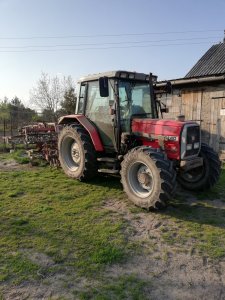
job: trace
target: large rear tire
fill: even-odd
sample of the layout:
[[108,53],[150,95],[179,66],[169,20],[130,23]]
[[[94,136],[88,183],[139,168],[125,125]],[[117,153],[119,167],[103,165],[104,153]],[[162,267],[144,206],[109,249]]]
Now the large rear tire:
[[85,181],[89,180],[94,177],[97,173],[97,169],[96,152],[93,145],[89,135],[87,131],[80,125],[70,125],[63,128],[59,135],[58,143],[59,155],[59,159],[61,166],[66,174],[70,177],[75,178],[81,181]]
[[121,166],[121,180],[124,190],[131,201],[137,206],[148,209],[161,209],[166,207],[167,203],[174,195],[176,188],[176,173],[170,161],[163,154],[148,147],[139,147],[132,150],[125,156]]
[[177,179],[181,186],[186,189],[194,191],[201,191],[206,190],[211,188],[218,182],[221,170],[221,163],[219,159],[218,154],[210,147],[206,144],[202,143],[201,148],[199,155],[199,156],[203,158],[203,166],[196,168],[186,172],[179,172],[177,176]]

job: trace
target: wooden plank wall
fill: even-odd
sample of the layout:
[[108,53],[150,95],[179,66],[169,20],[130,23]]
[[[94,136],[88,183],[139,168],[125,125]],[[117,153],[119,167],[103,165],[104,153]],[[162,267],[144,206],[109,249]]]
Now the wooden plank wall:
[[210,145],[216,151],[225,155],[225,84],[219,84],[217,85],[208,85],[197,88],[196,87],[190,88],[174,89],[172,95],[166,95],[162,96],[160,100],[167,105],[169,109],[169,113],[163,115],[165,119],[176,119],[177,116],[181,114],[185,115],[186,120],[192,120],[196,121],[201,125],[202,133],[202,141]]
[[182,109],[182,114],[184,114],[187,120],[193,120],[199,123],[201,122],[201,114],[202,96],[202,92],[201,90],[199,91],[182,91],[181,101]]

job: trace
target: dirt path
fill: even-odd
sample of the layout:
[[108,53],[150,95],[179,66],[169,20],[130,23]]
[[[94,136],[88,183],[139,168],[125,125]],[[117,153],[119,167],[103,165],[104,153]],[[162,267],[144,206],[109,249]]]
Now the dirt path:
[[[191,299],[225,299],[225,260],[221,261],[217,261],[211,260],[207,257],[202,257],[196,254],[190,239],[185,250],[181,252],[179,248],[175,245],[170,246],[165,244],[162,240],[161,236],[163,227],[165,230],[173,226],[166,220],[159,220],[157,214],[146,213],[132,214],[129,210],[127,204],[120,201],[114,201],[112,200],[105,203],[106,208],[117,214],[119,212],[123,218],[127,220],[133,229],[129,234],[129,239],[143,244],[144,255],[134,257],[124,265],[119,265],[108,268],[106,272],[107,276],[115,277],[126,274],[133,274],[134,272],[141,278],[152,283],[147,292],[150,299]],[[216,200],[214,205],[225,208],[225,204],[218,200]],[[149,245],[153,246],[154,251],[149,251]]]
[[25,165],[17,163],[14,159],[9,159],[11,160],[0,160],[0,171],[11,171],[22,170],[26,170],[30,168],[30,165],[28,164],[23,164]]

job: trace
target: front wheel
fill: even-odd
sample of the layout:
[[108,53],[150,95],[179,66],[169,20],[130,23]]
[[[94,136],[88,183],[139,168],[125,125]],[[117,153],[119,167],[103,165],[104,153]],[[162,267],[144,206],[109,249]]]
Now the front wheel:
[[173,197],[176,186],[176,173],[171,163],[163,154],[148,147],[138,147],[127,153],[121,165],[121,180],[124,190],[128,196],[129,199],[136,205],[143,208],[152,209],[161,209],[166,207],[167,201]]
[[206,144],[202,143],[200,152],[199,156],[203,158],[203,165],[199,167],[193,169],[186,172],[179,172],[177,176],[177,179],[181,186],[186,189],[194,191],[202,190],[206,190],[211,188],[218,182],[221,170],[221,163],[219,159],[218,154],[210,147]]

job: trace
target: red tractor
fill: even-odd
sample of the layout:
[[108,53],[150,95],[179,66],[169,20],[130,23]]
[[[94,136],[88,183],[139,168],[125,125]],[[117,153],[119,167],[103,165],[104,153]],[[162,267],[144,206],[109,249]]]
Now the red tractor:
[[138,206],[148,209],[152,208],[159,209],[163,208],[175,193],[177,180],[185,188],[191,190],[203,190],[211,188],[218,180],[220,174],[221,164],[217,154],[208,145],[201,143],[200,125],[192,121],[185,121],[163,120],[158,117],[167,110],[155,98],[154,84],[157,78],[156,76],[133,72],[121,71],[116,71],[88,76],[81,79],[78,83],[79,89],[76,110],[76,114],[64,116],[59,120],[59,125],[63,125],[58,141],[59,159],[64,172],[70,177],[83,181],[87,181],[96,176],[98,172],[112,174],[120,174],[123,187],[130,200]]

